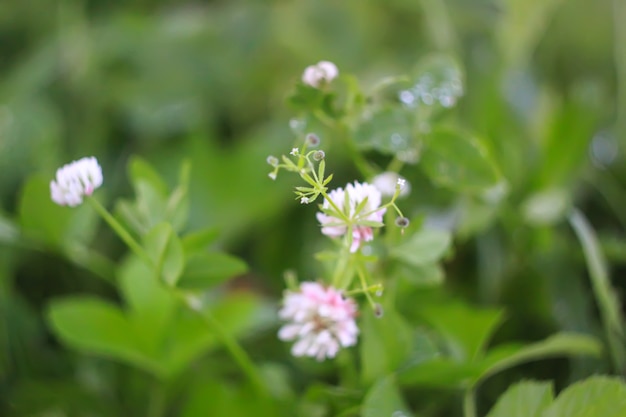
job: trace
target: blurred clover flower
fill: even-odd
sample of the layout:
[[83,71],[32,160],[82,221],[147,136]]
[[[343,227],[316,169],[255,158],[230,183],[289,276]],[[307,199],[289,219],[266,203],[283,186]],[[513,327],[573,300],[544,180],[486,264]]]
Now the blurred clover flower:
[[341,347],[348,347],[356,344],[359,331],[354,319],[357,313],[357,305],[352,299],[344,298],[341,292],[331,287],[325,287],[321,284],[313,282],[305,282],[301,284],[299,292],[287,291],[279,315],[281,319],[288,321],[279,331],[278,338],[284,341],[296,341],[291,350],[293,356],[304,356],[315,357],[318,361],[335,357]]
[[398,197],[406,197],[411,192],[411,186],[405,179],[395,172],[387,171],[375,176],[372,180],[372,184],[380,191],[383,196],[390,197],[394,195],[396,191],[396,186],[399,186],[400,190]]
[[323,83],[329,83],[338,76],[339,72],[337,67],[334,63],[327,61],[321,61],[316,64],[307,67],[302,76],[302,81],[303,83],[315,88],[319,88]]
[[345,189],[339,188],[332,191],[328,194],[330,201],[326,198],[321,208],[322,212],[317,212],[317,218],[322,227],[322,233],[331,237],[337,237],[345,235],[350,227],[352,228],[352,240],[350,251],[355,253],[360,246],[361,242],[373,240],[373,227],[381,227],[386,208],[379,208],[381,203],[381,193],[379,189],[367,183],[359,183],[355,181],[354,184],[348,184]]
[[95,157],[86,157],[59,168],[56,173],[56,178],[50,184],[51,197],[54,202],[60,205],[74,207],[81,204],[84,196],[88,196],[92,194],[94,190],[101,186],[103,181],[102,170]]

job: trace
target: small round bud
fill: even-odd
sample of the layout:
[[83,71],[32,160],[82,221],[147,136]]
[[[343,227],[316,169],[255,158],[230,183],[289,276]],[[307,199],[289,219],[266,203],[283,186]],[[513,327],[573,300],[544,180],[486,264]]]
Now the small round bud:
[[313,159],[316,161],[320,161],[324,159],[325,157],[325,152],[321,150],[317,151],[313,154]]
[[308,135],[307,133],[306,140],[307,144],[312,147],[317,147],[320,143],[321,141],[319,137],[314,133],[309,133]]
[[409,226],[410,222],[408,218],[404,217],[398,217],[395,221],[396,226],[403,228],[405,228]]
[[381,318],[384,314],[384,310],[381,304],[380,303],[376,303],[374,306],[374,314],[376,318]]
[[274,167],[275,167],[278,165],[279,161],[275,156],[269,155],[266,160],[268,164]]

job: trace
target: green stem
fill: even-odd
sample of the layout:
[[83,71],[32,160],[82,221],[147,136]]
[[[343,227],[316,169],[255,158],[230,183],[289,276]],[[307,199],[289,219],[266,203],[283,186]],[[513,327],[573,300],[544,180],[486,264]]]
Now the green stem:
[[149,266],[154,266],[154,262],[150,258],[141,246],[128,232],[99,202],[94,197],[87,197],[86,199],[98,213],[124,242],[133,252]]
[[180,293],[175,293],[183,303],[190,310],[200,318],[210,331],[214,333],[249,380],[252,385],[260,395],[265,395],[267,392],[267,388],[256,367],[246,352],[232,336],[225,330],[217,319],[208,311],[202,310],[196,306],[186,297]]
[[593,229],[584,216],[579,210],[574,209],[569,216],[569,221],[579,240],[583,250],[590,276],[594,294],[600,313],[609,348],[610,353],[614,368],[620,373],[626,371],[626,353],[624,347],[624,329],[620,315],[620,308],[618,300],[612,288],[608,274],[606,263],[597,238]]
[[[201,311],[191,304],[185,296],[177,292],[172,289],[174,294],[182,301],[184,305],[200,317],[205,324],[219,339],[229,352],[235,361],[250,380],[253,385],[260,393],[265,393],[266,389],[260,376],[257,372],[255,366],[246,353],[231,335],[224,330],[221,325],[210,313]],[[87,199],[100,215],[137,256],[138,256],[152,268],[155,268],[155,264],[140,245],[112,215],[98,202],[93,198],[89,197]]]
[[463,402],[463,417],[476,417],[475,392],[473,388],[468,388],[465,392]]

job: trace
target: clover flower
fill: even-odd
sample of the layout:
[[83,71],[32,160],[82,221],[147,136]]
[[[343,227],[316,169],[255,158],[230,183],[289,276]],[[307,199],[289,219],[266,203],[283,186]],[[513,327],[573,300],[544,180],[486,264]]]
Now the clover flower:
[[356,344],[359,331],[354,318],[357,313],[357,305],[352,299],[344,298],[341,292],[331,287],[326,287],[321,284],[313,282],[305,282],[301,284],[298,292],[286,291],[282,308],[279,312],[279,317],[289,322],[279,329],[278,338],[284,341],[295,341],[290,352],[295,356],[304,356],[315,357],[318,361],[335,357],[341,347],[348,347]]
[[329,83],[338,76],[339,72],[337,67],[334,63],[327,61],[321,61],[316,64],[307,67],[303,73],[302,78],[303,83],[315,88],[319,88],[323,83]]
[[322,227],[322,233],[331,237],[339,237],[346,234],[350,225],[352,226],[352,237],[351,252],[356,252],[360,246],[362,241],[369,241],[373,240],[372,222],[381,223],[387,208],[379,208],[381,203],[381,193],[379,189],[367,183],[359,183],[355,181],[354,184],[348,184],[345,189],[339,188],[330,192],[328,196],[345,217],[341,217],[326,198],[322,206],[323,212],[318,212],[316,216]]
[[51,181],[50,185],[51,197],[54,202],[60,205],[74,207],[82,203],[83,197],[91,195],[93,191],[102,185],[103,179],[102,171],[95,157],[86,157],[63,166],[57,170],[55,180]]
[[404,197],[408,195],[411,191],[411,187],[409,183],[402,177],[396,173],[391,171],[387,171],[380,174],[376,176],[372,179],[372,183],[375,187],[379,189],[382,195],[390,197],[394,195],[396,190],[396,184],[400,187],[399,197]]

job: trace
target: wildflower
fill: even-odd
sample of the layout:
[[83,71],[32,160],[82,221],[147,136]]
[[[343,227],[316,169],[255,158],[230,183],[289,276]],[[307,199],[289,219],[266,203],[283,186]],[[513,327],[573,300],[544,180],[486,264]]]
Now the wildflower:
[[396,173],[391,171],[381,173],[373,178],[372,183],[375,187],[379,189],[382,195],[390,197],[394,195],[396,191],[396,186],[400,187],[399,197],[405,197],[410,193],[411,189],[410,184],[404,178],[400,176]]
[[329,83],[338,76],[339,72],[337,67],[334,63],[327,61],[321,61],[316,64],[307,67],[302,76],[303,83],[311,86],[312,87],[319,88],[322,84]]
[[103,179],[102,171],[95,157],[86,157],[59,168],[56,173],[56,178],[50,184],[51,197],[54,202],[60,205],[74,207],[82,203],[83,197],[91,195],[93,191],[102,185]]
[[[350,225],[352,226],[352,239],[351,252],[355,252],[359,248],[362,241],[369,241],[373,240],[373,231],[371,226],[362,224],[366,222],[382,222],[386,208],[379,208],[381,203],[381,192],[375,187],[367,183],[361,184],[355,181],[354,184],[348,184],[345,189],[339,188],[330,192],[328,196],[344,216],[329,214],[322,212],[317,212],[317,218],[322,227],[322,233],[331,237],[337,237],[345,235]],[[333,208],[329,201],[325,198],[322,208],[326,210],[332,210]],[[362,208],[356,213],[356,209],[366,198],[367,200]],[[344,207],[347,202],[349,207]]]
[[324,159],[325,157],[325,153],[323,150],[319,150],[315,152],[314,151],[313,158],[316,161],[320,161]]
[[308,204],[310,201],[311,200],[307,197],[302,197],[301,200],[301,204]]
[[290,155],[295,156],[297,156],[299,153],[299,149],[297,148],[292,148],[291,153],[290,151]]
[[269,172],[268,176],[270,179],[275,180],[276,180],[277,176],[277,174],[275,171],[270,173]]
[[296,341],[291,350],[293,356],[304,356],[315,357],[318,361],[335,357],[341,347],[348,347],[356,344],[359,331],[354,318],[357,313],[356,303],[351,299],[343,297],[341,292],[331,287],[326,287],[316,282],[305,282],[301,284],[299,292],[287,291],[284,299],[283,306],[279,313],[281,319],[288,321],[279,331],[278,338],[284,341]]

